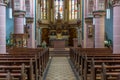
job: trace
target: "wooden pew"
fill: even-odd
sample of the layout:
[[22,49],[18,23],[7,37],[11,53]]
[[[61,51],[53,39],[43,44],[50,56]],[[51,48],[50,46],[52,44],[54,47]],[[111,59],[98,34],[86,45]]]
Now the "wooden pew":
[[[7,74],[7,71],[10,71],[11,74],[15,74],[16,73],[16,76],[17,76],[17,74],[21,74],[21,75],[19,75],[19,78],[20,76],[24,76],[25,75],[25,71],[24,70],[26,70],[28,75],[27,76],[29,80],[33,80],[33,77],[31,75],[35,75],[33,74],[34,71],[33,71],[33,62],[32,59],[31,60],[22,60],[22,59],[20,61],[16,59],[16,60],[10,60],[10,59],[7,59],[7,60],[4,59],[4,60],[1,59],[0,61],[0,75],[2,75],[3,76],[3,72],[5,74],[6,73]],[[23,64],[25,65],[25,69],[22,69],[22,66]],[[11,73],[11,71],[13,72]],[[22,69],[22,70],[21,69]],[[29,74],[28,73],[29,73]],[[15,75],[14,75],[15,76]]]
[[101,78],[101,80],[117,80],[120,74],[120,65],[114,65],[110,66],[106,65],[103,63],[101,67],[102,67],[101,75],[102,73]]
[[[95,74],[97,74],[96,70],[97,71],[97,69],[99,69],[99,67],[98,66],[101,66],[101,65],[103,62],[109,65],[120,65],[120,55],[116,57],[116,55],[114,55],[110,57],[110,56],[106,57],[103,56],[103,57],[94,57],[95,59],[94,59],[91,57],[92,58],[92,63],[90,57],[89,59],[86,59],[85,63],[84,63],[84,78],[86,78],[86,80],[87,80],[87,75],[89,73],[90,74],[90,69],[91,69],[92,74],[94,74],[94,75],[92,75],[93,77],[92,77],[92,80],[96,80],[96,76],[94,76]],[[87,56],[88,57],[88,56]],[[115,57],[114,57],[115,56]]]
[[[26,80],[26,77],[30,76],[30,75],[25,73],[26,69],[27,71],[31,69],[28,69],[31,67],[29,66],[25,66],[23,63],[21,66],[17,66],[13,65],[11,66],[7,66],[3,65],[5,66],[0,66],[0,80],[14,80],[16,78],[18,80]],[[34,80],[32,79],[28,78],[30,79],[28,80]],[[17,71],[12,71],[15,70]],[[2,69],[2,70],[1,71],[1,69]],[[26,76],[26,75],[27,75],[28,76]]]
[[[91,54],[95,53],[100,54],[104,52],[104,54],[112,54],[112,51],[110,49],[106,48],[74,48],[76,49],[72,48],[70,50],[70,56],[73,63],[78,70],[79,68],[79,63],[82,61],[80,60],[83,55],[88,54],[86,53]],[[89,52],[90,53],[88,53],[88,52]]]
[[[42,56],[40,56],[38,54],[40,60],[38,60],[38,62],[40,65],[39,65],[39,69],[41,68],[41,70],[38,71],[41,71],[39,72],[42,76],[43,72],[49,59],[49,52],[47,48],[43,53],[45,53],[45,54],[41,54]],[[34,49],[30,49],[29,50],[25,48],[25,49],[21,48],[20,49],[18,48],[18,50],[16,48],[15,49],[14,48],[12,52],[14,52],[14,54],[19,54],[20,53],[20,54],[25,54],[26,50],[28,54],[28,51],[29,51],[29,53],[31,53],[34,52]],[[35,49],[35,52],[36,50],[39,51],[39,50],[43,50],[43,49]],[[24,51],[21,53],[21,51]],[[16,52],[16,51],[18,51]],[[13,54],[13,53],[12,53]],[[37,71],[36,72],[37,72]]]
[[[75,49],[72,49],[70,50],[70,59],[71,59],[71,61],[74,63],[75,66],[76,66],[77,70],[79,69],[79,71],[78,72],[82,72],[80,74],[82,77],[85,77],[85,70],[86,70],[86,68],[84,68],[85,65],[83,65],[83,62],[84,64],[87,64],[85,63],[85,55],[86,55],[88,54],[91,55],[91,57],[97,57],[98,58],[99,57],[100,60],[102,58],[102,59],[105,59],[106,56],[109,55],[111,58],[108,59],[111,59],[113,57],[113,55],[111,55],[112,54],[112,51],[111,50],[110,51],[109,50],[108,51],[103,50],[103,51],[100,51],[100,50],[94,50],[93,51],[91,50],[91,51],[90,50],[89,51],[85,51],[83,50],[83,51],[76,54]],[[97,53],[98,57],[97,56],[93,56],[93,55],[96,55]],[[98,54],[101,54],[101,55],[98,55]],[[118,55],[115,56],[118,57]],[[104,52],[106,52],[105,54]],[[78,64],[76,65],[76,63]],[[88,50],[86,49],[86,50]],[[94,51],[96,51],[94,52]],[[97,51],[99,51],[97,52]],[[100,56],[102,56],[100,57]],[[76,58],[76,57],[78,57]],[[103,58],[102,58],[103,57]],[[119,59],[119,58],[118,58]],[[79,65],[78,65],[79,64]]]
[[[22,50],[18,51],[18,54],[16,49],[16,52],[12,51],[15,53],[7,54],[0,54],[1,59],[0,60],[1,63],[5,63],[5,65],[7,61],[7,63],[12,64],[14,60],[14,65],[15,64],[19,64],[23,62],[28,64],[25,64],[28,65],[30,64],[30,62],[28,63],[28,62],[29,60],[27,59],[31,59],[31,58],[35,57],[36,54],[36,51],[33,50],[29,52],[28,50],[28,53],[26,49],[25,48],[26,51],[25,52],[21,52],[21,51]],[[33,66],[36,71],[32,71],[37,73],[34,74],[37,75],[35,80],[38,80],[38,74],[37,76],[38,73],[37,72],[41,73],[42,72],[43,73],[40,68],[41,66],[42,68],[43,71],[45,71],[43,69],[46,69],[42,67],[44,67],[45,67],[49,59],[49,54],[48,49],[40,51],[38,50],[40,52],[37,53],[38,57],[37,55],[36,58],[34,58],[32,64],[36,64],[37,65]],[[16,56],[17,58],[15,62],[15,60]],[[2,61],[3,58],[4,61]],[[32,74],[31,74],[32,76],[34,75]],[[23,57],[23,61],[22,59]],[[5,61],[6,59],[6,62]]]

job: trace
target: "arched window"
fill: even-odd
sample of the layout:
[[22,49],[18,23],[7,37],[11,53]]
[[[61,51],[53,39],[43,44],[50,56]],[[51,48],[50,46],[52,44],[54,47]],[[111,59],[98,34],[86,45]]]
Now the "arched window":
[[14,0],[14,10],[19,10],[20,8],[20,0]]
[[47,19],[48,18],[47,14],[48,10],[48,6],[47,1],[49,0],[41,0],[41,6],[40,4],[41,8],[40,11],[41,9],[41,19]]
[[25,0],[14,0],[14,10],[26,10],[25,7]]
[[54,8],[55,6],[55,19],[59,18],[57,17],[59,16],[62,20],[63,18],[63,8],[64,4],[63,6],[63,0],[55,0],[54,4],[55,4]]
[[88,14],[89,16],[92,15],[94,4],[93,0],[89,0],[88,5]]
[[69,0],[69,18],[70,20],[75,19],[77,19],[78,8],[77,5],[77,0]]
[[29,0],[25,0],[26,8],[26,16],[29,17],[30,17],[30,1]]
[[99,2],[98,8],[99,6],[99,10],[104,10],[105,8],[105,0],[99,0],[99,1],[98,4]]

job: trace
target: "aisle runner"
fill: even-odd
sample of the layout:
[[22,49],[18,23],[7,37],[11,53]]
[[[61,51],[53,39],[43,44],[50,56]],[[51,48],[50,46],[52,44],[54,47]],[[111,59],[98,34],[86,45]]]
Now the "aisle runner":
[[68,61],[67,57],[53,57],[52,61],[49,68],[47,75],[46,80],[76,80],[76,78],[73,71],[72,70],[72,69]]

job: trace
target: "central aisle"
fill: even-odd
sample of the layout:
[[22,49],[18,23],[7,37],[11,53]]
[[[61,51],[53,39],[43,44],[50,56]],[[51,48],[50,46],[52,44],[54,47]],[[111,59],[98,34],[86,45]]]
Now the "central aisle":
[[71,67],[69,63],[69,59],[66,57],[53,57],[48,71],[47,74],[46,79],[44,80],[77,80]]

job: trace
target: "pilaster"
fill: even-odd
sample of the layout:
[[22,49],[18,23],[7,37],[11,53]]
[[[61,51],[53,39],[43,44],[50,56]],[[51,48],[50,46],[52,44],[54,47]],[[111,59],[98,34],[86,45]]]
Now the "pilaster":
[[34,18],[32,17],[26,17],[26,20],[27,26],[29,29],[28,36],[29,34],[28,42],[27,46],[29,47],[27,48],[35,48],[35,39],[34,32],[35,34],[34,29],[33,22]]
[[7,5],[5,1],[7,0],[0,0],[0,54],[5,53],[6,53],[6,5]]
[[87,17],[86,19],[85,17],[86,29],[86,41],[85,39],[86,43],[86,48],[93,48],[94,42],[93,36],[94,38],[93,31],[93,17]]
[[119,54],[120,52],[120,30],[119,32],[120,28],[120,21],[119,23],[120,19],[120,1],[118,0],[113,0],[113,53],[115,54]]
[[95,21],[95,28],[94,32],[95,30],[94,34],[95,38],[94,36],[95,42],[95,48],[104,48],[104,38],[105,32],[104,34],[105,30],[105,20],[104,22],[105,18],[104,20],[105,15],[105,11],[103,10],[97,10],[99,11],[94,11],[93,13]]
[[24,23],[25,13],[27,12],[20,10],[15,10],[14,13],[14,34],[23,34],[24,32]]

